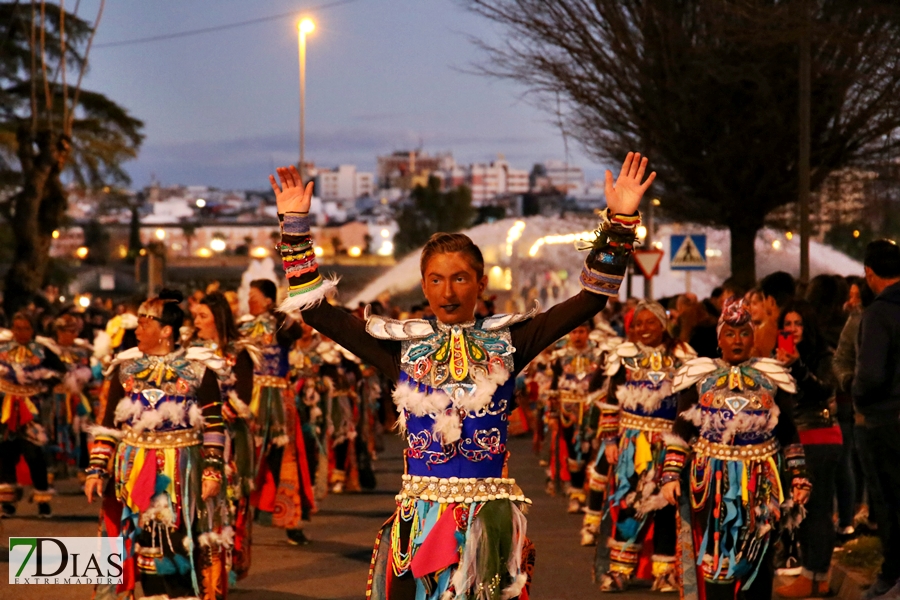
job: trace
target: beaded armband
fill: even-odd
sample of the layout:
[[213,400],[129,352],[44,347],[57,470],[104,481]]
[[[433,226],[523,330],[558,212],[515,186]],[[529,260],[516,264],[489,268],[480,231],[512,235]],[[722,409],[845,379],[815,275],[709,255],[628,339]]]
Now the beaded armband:
[[610,443],[616,442],[619,436],[620,414],[620,409],[606,408],[611,405],[605,405],[601,407],[598,428],[598,438],[605,442]]
[[660,485],[679,480],[682,471],[686,463],[690,448],[685,442],[676,436],[671,434],[666,434],[664,437],[666,444],[666,452],[662,469],[662,474],[660,480]]
[[336,285],[336,280],[323,278],[318,269],[314,243],[310,235],[310,220],[306,214],[294,213],[286,213],[281,223],[282,241],[275,247],[283,259],[283,266],[289,286],[289,295],[279,308],[283,312],[301,311],[318,305]]
[[640,214],[632,215],[609,215],[609,209],[600,212],[601,220],[600,226],[595,230],[595,240],[588,246],[579,249],[591,249],[585,261],[580,278],[582,288],[593,293],[610,296],[617,296],[625,275],[634,246],[637,226],[641,223]]
[[792,483],[792,487],[798,487],[803,488],[804,484],[808,489],[812,487],[806,476],[805,453],[802,444],[790,444],[783,449],[786,470],[790,476]]
[[91,448],[89,462],[89,466],[86,470],[87,475],[106,476],[110,473],[110,463],[116,450],[117,443],[117,439],[109,435],[95,435],[94,442]]

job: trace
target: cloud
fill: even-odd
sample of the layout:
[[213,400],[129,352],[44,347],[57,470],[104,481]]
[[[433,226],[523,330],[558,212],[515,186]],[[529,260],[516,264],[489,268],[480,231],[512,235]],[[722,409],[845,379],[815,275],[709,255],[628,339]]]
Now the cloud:
[[[511,135],[506,132],[484,132],[402,129],[352,123],[348,126],[332,129],[319,128],[308,130],[306,140],[306,156],[318,165],[329,167],[341,164],[354,164],[363,170],[375,170],[376,156],[396,151],[421,147],[430,152],[452,151],[458,162],[465,163],[490,160],[502,152],[515,168],[529,169],[533,163],[561,155],[561,143],[538,132]],[[142,149],[138,159],[126,165],[136,188],[146,186],[153,176],[164,184],[189,184],[244,189],[265,189],[268,175],[275,166],[296,162],[299,153],[297,134],[291,132],[266,134],[226,140],[202,140],[179,143],[155,143],[150,139]],[[573,163],[583,165],[587,161],[578,154]]]

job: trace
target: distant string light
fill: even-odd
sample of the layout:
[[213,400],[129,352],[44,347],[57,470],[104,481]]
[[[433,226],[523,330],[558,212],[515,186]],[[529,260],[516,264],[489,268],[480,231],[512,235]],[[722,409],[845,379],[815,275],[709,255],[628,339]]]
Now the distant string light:
[[537,239],[530,248],[528,253],[530,257],[535,257],[543,245],[573,244],[577,241],[593,240],[596,235],[594,231],[586,231],[582,232],[560,235],[550,235]]
[[506,241],[506,254],[508,257],[512,257],[514,243],[520,239],[526,227],[526,223],[518,219],[508,231]]

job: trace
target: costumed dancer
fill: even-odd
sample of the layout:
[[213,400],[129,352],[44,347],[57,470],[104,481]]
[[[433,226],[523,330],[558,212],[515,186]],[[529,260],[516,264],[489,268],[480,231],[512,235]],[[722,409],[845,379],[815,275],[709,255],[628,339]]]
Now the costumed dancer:
[[221,292],[212,292],[199,301],[193,312],[196,337],[192,344],[208,348],[224,361],[223,368],[217,372],[223,405],[222,411],[227,435],[224,457],[228,501],[230,506],[234,541],[228,566],[230,583],[245,578],[250,570],[252,522],[250,495],[253,489],[255,460],[252,416],[249,407],[253,391],[254,368],[259,359],[259,351],[245,340],[241,339],[228,300]]
[[256,486],[252,502],[257,511],[257,519],[264,513],[271,514],[271,521],[274,526],[285,529],[289,544],[302,545],[310,543],[303,530],[303,521],[308,520],[315,507],[315,503],[305,445],[293,390],[287,377],[289,371],[288,354],[295,341],[303,335],[300,324],[273,312],[277,296],[277,288],[271,280],[259,279],[251,282],[249,296],[250,319],[240,325],[240,331],[243,337],[261,351],[261,358],[254,374],[254,387],[250,408],[256,424]]
[[697,358],[684,365],[675,375],[673,390],[680,393],[677,418],[672,432],[666,435],[667,447],[662,479],[662,493],[673,506],[681,492],[681,471],[687,468],[687,497],[680,515],[678,568],[682,584],[682,597],[710,600],[731,600],[739,597],[771,599],[774,570],[772,551],[785,512],[807,501],[811,485],[806,477],[804,452],[792,416],[791,394],[796,390],[794,379],[782,364],[771,358],[751,358],[754,336],[749,312],[740,301],[727,302],[719,319],[717,337],[722,359]]
[[79,319],[70,314],[64,314],[54,321],[55,340],[40,337],[35,338],[58,356],[66,368],[66,373],[61,382],[54,387],[45,420],[45,424],[55,457],[66,471],[70,463],[78,468],[79,479],[83,481],[89,458],[88,441],[88,430],[93,421],[94,408],[91,396],[96,397],[92,364],[93,348],[88,342],[77,337],[80,327]]
[[303,333],[296,341],[289,355],[290,377],[296,391],[296,404],[300,419],[307,460],[307,467],[316,500],[320,500],[327,495],[329,464],[324,423],[324,408],[327,401],[328,385],[324,379],[318,376],[323,360],[316,350],[322,342],[321,336],[313,329],[300,322]]
[[[602,374],[602,383],[593,382],[593,388],[600,388],[594,390],[589,397],[589,431],[592,454],[591,460],[587,461],[586,477],[587,483],[587,502],[584,509],[585,515],[583,520],[580,545],[585,546],[595,546],[598,542],[602,517],[605,510],[609,479],[611,468],[605,456],[601,439],[601,428],[603,417],[602,407],[606,404],[609,386],[609,379],[604,372],[610,355],[624,340],[618,337],[609,325],[602,321],[608,331],[595,329],[592,336],[599,345],[599,364],[604,366],[595,376]],[[602,336],[593,337],[600,330]]]
[[590,410],[590,395],[594,390],[591,385],[598,370],[599,353],[597,345],[589,339],[593,324],[589,321],[574,328],[567,336],[565,346],[553,354],[551,366],[553,378],[548,395],[548,412],[546,416],[548,424],[550,452],[549,479],[555,490],[563,482],[567,482],[568,512],[572,514],[580,513],[586,502],[586,493],[584,489],[586,457],[589,453],[592,436],[586,434],[587,414]]
[[17,482],[16,466],[21,457],[26,461],[34,490],[31,500],[37,504],[39,517],[51,517],[51,502],[54,492],[49,486],[48,469],[45,448],[48,442],[48,436],[41,422],[42,407],[45,403],[49,386],[63,378],[66,368],[57,355],[34,339],[34,324],[29,313],[19,312],[11,320],[11,340],[0,342],[0,507],[4,518],[15,515],[17,502],[21,499],[22,491]]
[[609,378],[608,394],[601,406],[600,436],[605,462],[614,468],[607,505],[610,533],[605,547],[598,547],[595,563],[595,576],[600,582],[601,592],[625,591],[632,579],[652,579],[652,591],[673,592],[678,590],[675,567],[676,533],[676,511],[661,494],[660,481],[666,450],[665,435],[672,431],[679,398],[672,385],[674,372],[697,355],[688,345],[672,338],[667,331],[668,319],[665,309],[657,302],[642,300],[635,307],[631,323],[632,341],[619,344],[610,355],[606,367],[606,374]]
[[208,600],[224,598],[227,588],[226,556],[233,536],[228,521],[230,516],[223,485],[226,436],[222,415],[222,403],[216,373],[224,368],[223,361],[207,348],[197,347],[185,350],[176,346],[177,333],[184,319],[179,292],[164,291],[139,306],[137,334],[138,347],[119,353],[111,365],[109,398],[101,426],[96,426],[85,492],[89,502],[103,494],[106,478],[110,478],[122,507],[118,533],[126,538],[126,582],[120,592],[133,588],[135,566],[139,574],[144,595],[165,598],[199,597]]
[[359,414],[358,386],[361,376],[358,358],[336,343],[326,339],[321,342],[316,350],[322,361],[319,373],[326,386],[324,417],[327,446],[330,452],[332,466],[329,470],[328,482],[332,493],[357,492],[361,490],[356,465],[356,441],[358,437],[357,425]]
[[528,598],[528,580],[533,566],[533,548],[526,536],[526,522],[520,506],[528,501],[515,481],[507,477],[507,419],[516,376],[542,350],[605,307],[608,296],[617,296],[633,247],[639,200],[655,176],[642,183],[647,160],[629,153],[616,184],[607,171],[607,209],[581,275],[582,292],[546,312],[474,318],[476,305],[487,284],[481,251],[463,234],[435,234],[424,248],[420,264],[423,291],[437,319],[398,321],[370,314],[365,322],[322,301],[337,283],[319,275],[307,215],[312,194],[312,183],[303,188],[295,167],[278,169],[280,184],[270,177],[283,222],[281,250],[291,293],[282,310],[302,310],[305,322],[385,373],[398,385],[394,396],[399,412],[399,421],[408,446],[405,452],[406,469],[396,511],[376,538],[366,598],[387,599],[439,598],[443,600]]

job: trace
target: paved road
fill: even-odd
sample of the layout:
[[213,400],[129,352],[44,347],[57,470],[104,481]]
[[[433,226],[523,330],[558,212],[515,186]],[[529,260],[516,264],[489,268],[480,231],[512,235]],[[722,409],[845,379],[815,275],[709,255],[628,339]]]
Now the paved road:
[[[305,547],[288,546],[282,530],[258,526],[254,529],[252,566],[249,576],[229,595],[236,600],[305,600],[309,599],[358,600],[363,598],[372,543],[379,527],[391,513],[402,470],[400,440],[392,436],[386,451],[377,462],[378,489],[373,493],[329,496],[321,504],[319,512],[306,529],[313,543]],[[511,472],[534,503],[529,512],[529,535],[538,549],[532,597],[538,600],[569,600],[601,597],[589,576],[594,548],[582,548],[577,544],[581,517],[566,514],[564,497],[551,498],[543,493],[544,475],[530,449],[530,439],[511,439]],[[97,506],[87,504],[74,481],[60,482],[54,519],[38,521],[34,505],[20,503],[20,517],[0,521],[0,546],[5,547],[9,537],[42,535],[91,536],[97,532]],[[11,586],[6,583],[7,554],[0,550],[0,600],[90,598],[89,586]],[[620,600],[650,599],[654,596],[644,590],[616,596]]]

